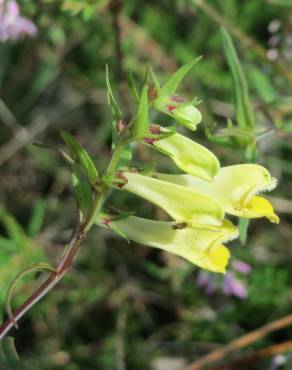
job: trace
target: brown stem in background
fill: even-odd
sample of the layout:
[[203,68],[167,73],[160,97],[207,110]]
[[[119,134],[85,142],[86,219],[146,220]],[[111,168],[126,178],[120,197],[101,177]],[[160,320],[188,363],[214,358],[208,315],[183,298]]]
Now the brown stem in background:
[[184,369],[187,370],[200,370],[216,362],[224,359],[228,355],[232,354],[239,349],[244,348],[253,343],[264,337],[270,333],[277,330],[281,329],[287,326],[292,325],[292,314],[265,325],[260,328],[245,335],[241,337],[236,339],[225,346],[214,351],[194,362]]
[[211,368],[211,370],[244,370],[249,369],[249,370],[257,368],[258,361],[262,359],[284,353],[292,350],[292,339],[278,344],[269,346],[253,352],[233,361],[229,363],[216,366]]

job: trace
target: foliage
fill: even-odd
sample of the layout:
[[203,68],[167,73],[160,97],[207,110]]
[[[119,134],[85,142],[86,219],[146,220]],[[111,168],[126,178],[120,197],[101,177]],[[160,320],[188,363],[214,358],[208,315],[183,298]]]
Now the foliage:
[[[240,121],[233,105],[235,92],[230,67],[223,52],[219,25],[192,0],[162,1],[158,2],[130,0],[124,3],[119,17],[120,31],[116,28],[114,20],[117,8],[109,6],[109,1],[64,1],[20,2],[22,14],[38,26],[38,38],[0,44],[0,80],[3,99],[0,103],[1,227],[0,250],[0,308],[4,307],[8,286],[19,271],[43,260],[56,261],[78,216],[72,197],[71,179],[68,166],[58,154],[30,146],[36,140],[53,147],[61,145],[58,129],[69,131],[88,152],[94,163],[73,144],[71,155],[80,155],[75,173],[75,190],[83,190],[76,197],[85,215],[92,188],[99,181],[94,167],[103,169],[110,156],[112,129],[108,115],[104,65],[109,64],[112,89],[123,117],[127,119],[137,112],[134,101],[125,90],[126,70],[132,70],[132,90],[137,99],[143,90],[146,69],[149,64],[163,82],[179,66],[204,55],[185,79],[179,92],[191,100],[193,92],[202,102],[197,106],[205,120],[191,138],[207,144],[205,132],[220,138],[231,135],[242,138],[242,132],[226,126],[227,121]],[[274,201],[276,210],[282,214],[279,227],[270,227],[263,220],[249,226],[245,247],[232,243],[232,253],[252,266],[251,275],[242,278],[248,288],[248,297],[244,302],[217,292],[213,297],[206,296],[196,285],[197,269],[172,255],[146,248],[137,248],[105,231],[94,230],[86,242],[75,266],[59,286],[32,310],[20,324],[20,330],[15,333],[16,346],[24,365],[29,369],[124,369],[149,369],[159,357],[181,357],[192,360],[231,340],[289,312],[291,303],[291,204],[288,200],[291,196],[291,88],[285,71],[289,68],[289,22],[287,14],[288,1],[264,1],[217,0],[205,2],[230,21],[223,25],[231,34],[247,83],[254,120],[253,139],[259,150],[248,154],[245,145],[222,146],[215,142],[212,146],[223,164],[245,162],[247,158],[255,160],[270,169],[280,181]],[[111,204],[125,212],[136,208],[144,218],[155,214],[163,221],[165,216],[155,208],[126,193],[111,195]],[[173,171],[174,165],[145,146],[131,146],[140,163],[154,154],[157,169]],[[35,276],[28,275],[17,286],[17,292],[13,296],[13,307],[21,303],[35,287]],[[291,338],[292,331],[290,327],[264,338],[252,347],[259,348]],[[247,48],[243,36],[234,37],[229,22],[256,42]],[[269,50],[268,56],[278,54],[274,62],[258,53],[258,44]],[[122,61],[118,57],[117,34],[122,36]],[[269,360],[258,363],[258,369],[267,368]],[[242,224],[241,237],[244,241],[247,225]],[[9,367],[14,370],[18,367],[13,357]],[[159,115],[152,111],[151,120],[156,123]],[[147,129],[135,130],[138,136]],[[10,357],[8,348],[4,355]],[[148,72],[153,83],[153,74]]]

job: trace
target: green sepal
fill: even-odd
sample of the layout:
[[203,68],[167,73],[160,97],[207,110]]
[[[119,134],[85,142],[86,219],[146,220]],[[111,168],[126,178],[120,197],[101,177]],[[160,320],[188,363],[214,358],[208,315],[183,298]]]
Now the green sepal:
[[239,238],[242,245],[244,246],[246,243],[247,238],[248,230],[250,223],[250,219],[244,218],[240,218],[238,224],[239,234]]
[[247,82],[235,48],[232,40],[229,34],[225,28],[221,28],[222,41],[224,53],[231,71],[233,80],[234,90],[235,95],[236,115],[237,121],[241,129],[253,130],[255,126],[255,121],[250,100],[249,95]]
[[214,127],[210,128],[208,126],[205,130],[205,134],[208,140],[209,140],[215,144],[220,146],[227,147],[233,147],[236,145],[233,138],[229,136],[225,137],[221,136],[216,136],[218,135],[213,134],[214,130]]
[[6,308],[7,314],[10,319],[13,323],[16,328],[18,328],[18,326],[13,314],[11,307],[11,302],[14,291],[17,283],[20,279],[28,274],[29,274],[36,271],[41,271],[56,272],[56,270],[46,262],[42,262],[34,265],[20,272],[13,280],[9,287],[7,292],[6,303]]
[[[161,131],[162,132],[158,134],[154,134],[150,132],[147,133],[144,138],[149,139],[158,140],[167,138],[173,135],[177,132],[177,126],[173,125],[167,127],[167,131]],[[162,129],[163,130],[163,126]]]
[[[106,227],[124,239],[129,243],[130,243],[130,241],[124,233],[117,227],[112,225],[111,222],[120,220],[125,219],[135,214],[135,211],[125,212],[116,209],[112,209],[118,213],[114,214],[101,214],[96,220],[96,224],[100,226]],[[108,222],[103,222],[104,219],[108,220],[106,221]]]
[[88,178],[91,184],[94,186],[99,182],[99,175],[94,163],[87,152],[77,141],[71,134],[65,131],[61,131],[61,134],[62,138],[69,149],[74,160],[83,167]]
[[193,61],[186,64],[181,67],[175,72],[173,74],[168,80],[162,87],[160,90],[160,96],[169,96],[173,94],[174,94],[178,87],[181,82],[194,66],[201,60],[202,56],[199,57]]
[[108,103],[110,107],[112,126],[112,149],[113,151],[117,143],[119,134],[117,130],[117,126],[119,121],[122,119],[122,115],[114,96],[112,90],[110,83],[108,65],[106,65],[106,81],[107,93]]
[[89,210],[91,205],[92,199],[92,190],[90,185],[88,181],[85,177],[82,170],[78,164],[72,166],[72,180],[74,192],[74,196],[76,201],[79,212],[80,217],[80,221],[83,221]]
[[130,70],[128,73],[128,85],[132,96],[136,104],[138,104],[140,99],[139,96],[136,86],[135,80],[134,79],[133,74]]
[[139,102],[137,113],[133,120],[133,121],[130,128],[131,134],[131,138],[134,140],[138,140],[142,138],[148,130],[149,126],[148,109],[148,104],[147,85],[145,84],[142,90],[141,96]]
[[234,128],[227,128],[218,130],[216,134],[217,134],[218,137],[231,137],[235,138],[238,143],[242,146],[246,146],[252,143],[254,139],[252,135],[248,132],[237,127],[232,127]]
[[110,230],[114,232],[121,237],[126,240],[129,245],[130,243],[130,241],[125,234],[125,233],[122,232],[118,227],[111,225],[108,226],[108,227]]
[[151,176],[155,173],[157,172],[156,169],[156,164],[154,160],[152,160],[146,164],[142,167],[139,167],[139,173],[146,176]]
[[160,88],[161,90],[160,83],[151,66],[148,67],[149,72],[149,76],[153,83],[156,91],[158,95],[160,92]]

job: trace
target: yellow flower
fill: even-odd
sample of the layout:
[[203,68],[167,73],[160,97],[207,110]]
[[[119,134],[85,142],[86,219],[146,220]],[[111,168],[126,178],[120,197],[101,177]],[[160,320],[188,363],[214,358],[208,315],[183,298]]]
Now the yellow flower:
[[212,182],[207,182],[198,178],[188,175],[177,175],[157,174],[157,178],[183,186],[203,193],[209,196],[218,202],[227,213],[245,218],[254,218],[267,217],[271,222],[278,223],[280,218],[275,214],[272,206],[267,199],[257,195],[259,193],[265,191],[269,191],[275,188],[277,182],[264,167],[256,164],[241,164],[221,168],[218,173],[214,178]]
[[133,193],[164,209],[174,220],[189,222],[193,225],[203,225],[204,227],[221,226],[224,216],[224,210],[218,202],[208,195],[193,189],[174,184],[170,182],[159,180],[152,177],[140,175],[141,174],[127,172],[123,172],[122,177],[124,178],[125,184],[121,186],[123,189]]
[[165,222],[150,220],[131,216],[116,221],[100,222],[101,225],[117,230],[129,239],[142,244],[167,251],[182,257],[198,266],[211,271],[224,273],[230,254],[228,250],[222,243],[232,240],[238,236],[238,230],[230,221],[224,220],[222,227],[216,230],[183,226],[170,222]]
[[[203,146],[182,135],[176,133],[171,136],[161,139],[153,141],[152,145],[159,150],[171,157],[178,167],[185,172],[203,179],[209,181],[216,175],[219,170],[220,166],[218,159],[214,154]],[[162,132],[167,132],[168,130],[161,128]]]

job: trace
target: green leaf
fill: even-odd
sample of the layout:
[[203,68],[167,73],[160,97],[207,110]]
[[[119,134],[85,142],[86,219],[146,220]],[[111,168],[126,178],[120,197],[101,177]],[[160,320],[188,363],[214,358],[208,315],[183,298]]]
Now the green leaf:
[[24,370],[24,368],[20,361],[15,347],[14,338],[10,337],[6,337],[1,341],[0,348],[0,370]]
[[242,129],[246,129],[251,130],[255,127],[255,121],[250,101],[246,79],[241,65],[234,46],[231,38],[229,34],[225,28],[221,28],[221,32],[223,45],[223,49],[229,66],[232,74],[235,94],[236,114],[237,121],[239,125]]
[[215,123],[213,127],[206,127],[205,130],[205,134],[208,139],[209,140],[217,145],[219,145],[225,147],[234,147],[236,144],[233,137],[227,136],[219,136],[216,134],[214,134],[214,130],[215,130],[216,125]]
[[74,194],[77,205],[79,210],[80,216],[80,220],[82,221],[85,217],[89,211],[92,199],[92,190],[89,184],[87,179],[85,178],[81,169],[80,166],[76,165],[74,167],[73,165],[72,179],[74,190]]
[[239,221],[238,225],[239,231],[239,238],[242,245],[245,245],[246,243],[248,231],[249,223],[250,225],[250,220],[245,218],[240,218]]
[[134,98],[136,104],[140,103],[139,102],[139,95],[136,86],[134,78],[132,72],[129,71],[128,74],[128,82],[129,88],[133,98]]
[[84,169],[89,180],[92,185],[95,186],[99,181],[99,175],[94,163],[90,157],[87,152],[77,141],[72,135],[65,131],[61,131],[61,135],[63,139],[70,151],[75,161],[81,165]]
[[190,71],[201,59],[203,57],[199,57],[193,61],[179,68],[169,79],[163,86],[160,91],[160,96],[168,96],[174,94],[177,88],[183,79]]
[[112,150],[114,149],[117,143],[119,134],[117,130],[117,126],[118,122],[122,119],[122,115],[114,96],[112,90],[110,83],[109,76],[109,70],[107,64],[106,67],[106,83],[107,91],[108,103],[111,109],[110,108],[111,113],[112,129]]
[[137,113],[133,120],[130,130],[131,130],[131,135],[133,140],[138,140],[144,137],[149,128],[148,107],[147,85],[144,85],[141,95],[138,108]]
[[16,328],[18,328],[18,326],[14,317],[11,307],[11,302],[14,291],[17,283],[20,279],[28,274],[29,274],[36,271],[41,271],[56,272],[56,270],[47,263],[46,262],[42,262],[34,265],[20,272],[14,279],[10,285],[10,286],[7,293],[6,302],[6,309],[8,316],[13,323]]
[[149,75],[153,82],[155,88],[158,94],[159,94],[161,88],[160,87],[160,83],[151,66],[149,68]]

